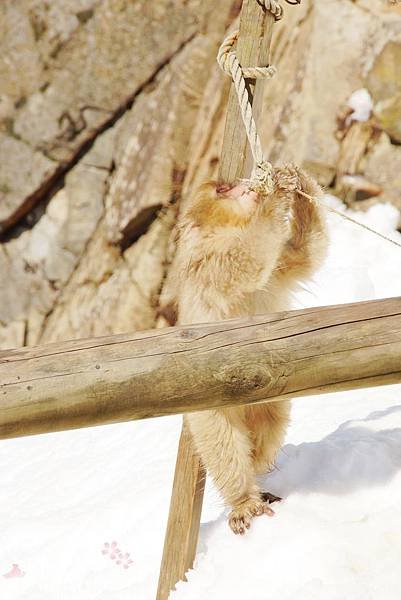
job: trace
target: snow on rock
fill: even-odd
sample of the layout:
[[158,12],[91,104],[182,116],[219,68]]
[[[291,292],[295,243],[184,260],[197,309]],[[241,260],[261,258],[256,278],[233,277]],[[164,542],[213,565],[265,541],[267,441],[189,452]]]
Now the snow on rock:
[[[263,479],[263,487],[284,497],[273,518],[258,517],[245,537],[235,537],[226,524],[226,511],[209,480],[206,491],[198,554],[195,567],[171,595],[171,600],[270,600],[400,600],[401,590],[401,385],[297,399],[293,404],[292,423],[274,471]],[[179,416],[30,437],[0,442],[1,495],[0,510],[0,599],[13,600],[153,600],[155,596],[181,421]],[[331,248],[327,261],[315,278],[294,298],[298,306],[329,304],[401,295],[401,250],[334,214],[328,213]],[[374,206],[366,213],[347,212],[355,218],[401,241],[401,235],[394,231],[399,215],[392,206]],[[325,201],[341,211],[347,209],[332,196]],[[8,576],[17,571],[25,576]]]
[[349,118],[350,121],[367,121],[372,113],[373,107],[373,102],[368,90],[365,88],[361,88],[352,93],[350,97],[347,102],[347,104],[353,111]]

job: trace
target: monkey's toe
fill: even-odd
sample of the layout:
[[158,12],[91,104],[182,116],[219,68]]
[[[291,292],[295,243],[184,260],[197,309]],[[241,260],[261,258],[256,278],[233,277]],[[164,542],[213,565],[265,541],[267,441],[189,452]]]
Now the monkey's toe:
[[268,505],[267,503],[264,503],[264,508],[263,513],[268,515],[269,516],[273,516],[275,513]]
[[228,521],[230,527],[234,533],[242,535],[245,534],[246,530],[250,528],[251,522],[253,517],[260,516],[264,514],[268,516],[274,516],[274,511],[269,507],[268,503],[258,498],[259,499],[249,499],[233,509],[229,515]]

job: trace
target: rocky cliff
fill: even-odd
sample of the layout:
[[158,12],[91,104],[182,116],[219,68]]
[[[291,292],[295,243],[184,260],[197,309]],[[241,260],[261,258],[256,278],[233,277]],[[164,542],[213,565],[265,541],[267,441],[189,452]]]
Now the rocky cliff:
[[[198,183],[217,174],[229,82],[214,63],[218,45],[237,16],[240,4],[237,0],[201,0],[67,0],[3,0],[0,11],[0,347],[14,347],[54,340],[137,330],[165,324],[158,311],[169,296],[168,269],[174,253],[173,229],[180,203]],[[276,78],[266,84],[264,109],[260,125],[265,148],[274,163],[293,161],[305,167],[325,186],[353,205],[363,207],[374,201],[390,201],[401,207],[401,5],[383,0],[303,0],[300,7],[285,6],[285,18],[275,26],[272,61],[279,69]],[[354,98],[364,98],[365,115],[360,116]]]

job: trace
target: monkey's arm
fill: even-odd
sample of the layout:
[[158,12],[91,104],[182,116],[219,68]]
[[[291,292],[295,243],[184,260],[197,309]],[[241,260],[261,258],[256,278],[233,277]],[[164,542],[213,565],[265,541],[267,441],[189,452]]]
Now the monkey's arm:
[[300,190],[304,192],[305,196],[295,191],[292,206],[291,229],[291,237],[285,245],[279,258],[276,275],[278,281],[288,278],[301,279],[309,276],[318,268],[324,257],[327,249],[327,235],[323,211],[316,199],[321,193],[317,185],[303,174],[299,174]]

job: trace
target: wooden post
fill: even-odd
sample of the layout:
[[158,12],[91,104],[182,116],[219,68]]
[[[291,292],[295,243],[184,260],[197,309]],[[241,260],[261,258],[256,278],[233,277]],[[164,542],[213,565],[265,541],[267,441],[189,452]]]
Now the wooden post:
[[[203,497],[206,474],[199,459],[196,455],[190,436],[185,434],[183,430],[179,447],[167,529],[164,545],[163,556],[160,573],[157,600],[167,600],[170,592],[177,581],[185,579],[185,572],[192,567],[195,556],[199,532]],[[264,11],[260,4],[255,0],[243,0],[240,18],[239,35],[236,52],[242,66],[268,66],[274,19],[272,14]],[[238,178],[249,175],[252,169],[252,159],[234,85],[232,83],[229,96],[219,176],[222,181],[230,182]],[[248,80],[247,84],[250,101],[253,106],[256,123],[261,109],[263,81]]]
[[206,475],[198,456],[194,451],[190,433],[184,423],[181,434],[178,450],[172,494],[159,580],[157,595],[157,600],[163,600],[167,599],[176,582],[184,577],[186,572],[192,567],[196,550]]

